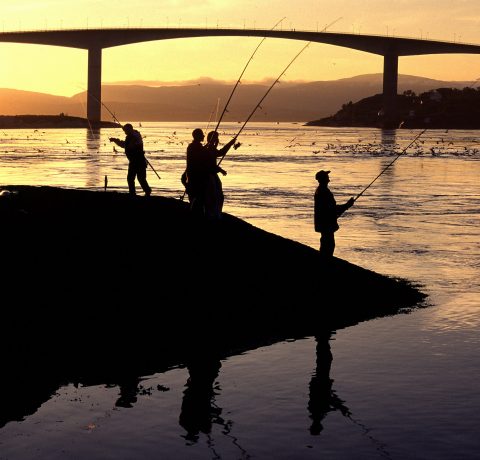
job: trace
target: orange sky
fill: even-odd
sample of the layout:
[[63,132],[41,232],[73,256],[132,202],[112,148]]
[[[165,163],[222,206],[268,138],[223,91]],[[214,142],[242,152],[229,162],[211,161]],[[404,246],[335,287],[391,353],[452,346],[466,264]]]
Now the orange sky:
[[[97,1],[91,0],[16,0],[2,3],[1,30],[36,30],[68,28],[133,27],[225,27],[270,28],[283,17],[282,29],[321,30],[328,24],[338,19],[329,31],[401,36],[480,44],[480,2],[470,0],[462,1],[428,0],[339,0],[335,2],[319,0],[271,0],[267,1],[205,0],[136,0]],[[258,38],[223,37],[168,40],[110,48],[103,51],[103,82],[134,80],[175,81],[207,77],[235,82],[258,42]],[[0,43],[0,87],[21,89],[69,96],[86,89],[87,51],[46,46]],[[336,79],[362,74],[383,72],[383,59],[379,56],[338,47],[313,43],[294,64],[283,79],[311,81]],[[480,55],[436,55],[399,58],[399,72],[437,79],[475,81],[480,75]],[[277,39],[266,39],[244,76],[244,80],[256,81],[277,76],[303,45],[299,42]]]

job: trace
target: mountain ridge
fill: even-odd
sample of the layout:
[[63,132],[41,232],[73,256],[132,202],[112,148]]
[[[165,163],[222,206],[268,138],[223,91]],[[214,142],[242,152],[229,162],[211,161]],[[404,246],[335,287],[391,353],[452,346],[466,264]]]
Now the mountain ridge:
[[[142,121],[206,121],[216,112],[217,100],[221,111],[233,88],[232,83],[218,81],[207,78],[201,78],[176,86],[166,82],[163,86],[147,86],[136,84],[102,84],[102,101],[119,120]],[[256,121],[292,121],[305,122],[335,114],[345,103],[358,101],[366,97],[382,92],[383,75],[379,73],[362,75],[334,80],[307,82],[279,82],[268,95],[251,120]],[[56,115],[63,113],[72,116],[86,117],[86,90],[69,97],[6,88],[0,88],[0,115]],[[245,120],[272,84],[268,82],[240,83],[224,117],[224,122],[237,122]],[[471,82],[459,81],[445,81],[409,75],[398,75],[398,94],[410,90],[418,93],[442,87],[461,88],[471,85]],[[102,120],[111,120],[111,114],[102,106]]]

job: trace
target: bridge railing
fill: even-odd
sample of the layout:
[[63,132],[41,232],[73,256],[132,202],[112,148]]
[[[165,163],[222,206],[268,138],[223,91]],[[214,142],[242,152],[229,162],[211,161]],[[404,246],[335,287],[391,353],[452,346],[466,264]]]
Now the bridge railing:
[[[105,27],[97,28],[93,27],[77,28],[56,28],[54,27],[42,29],[6,30],[1,31],[0,35],[38,33],[61,32],[93,32],[97,31],[156,30],[190,30],[205,31],[214,30],[267,32],[271,32],[272,28],[246,27],[236,27],[202,26],[178,27],[171,26],[161,27],[135,27],[130,25],[122,27]],[[432,42],[439,42],[457,45],[461,45],[478,46],[478,43],[444,40],[437,38],[395,35],[391,34],[384,35],[371,33],[367,34],[358,32],[344,32],[336,30],[329,30],[327,31],[315,29],[297,29],[292,27],[286,28],[284,27],[274,30],[280,32],[310,33],[329,34],[339,34],[353,36],[364,36],[382,38],[386,38],[410,40],[418,40]]]

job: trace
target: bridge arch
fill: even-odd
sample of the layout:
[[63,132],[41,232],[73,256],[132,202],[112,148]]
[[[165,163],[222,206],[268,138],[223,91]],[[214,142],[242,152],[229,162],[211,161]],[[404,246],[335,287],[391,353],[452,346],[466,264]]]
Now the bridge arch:
[[384,114],[386,127],[394,127],[396,116],[395,102],[397,93],[398,71],[398,56],[407,56],[431,54],[450,54],[454,53],[473,54],[480,54],[480,45],[407,38],[340,33],[285,30],[206,28],[122,28],[118,29],[83,29],[0,33],[0,42],[26,43],[68,47],[88,50],[88,84],[87,117],[93,125],[101,120],[101,91],[102,49],[107,48],[149,41],[182,38],[228,36],[268,37],[315,42],[350,48],[383,56],[384,60],[383,80]]

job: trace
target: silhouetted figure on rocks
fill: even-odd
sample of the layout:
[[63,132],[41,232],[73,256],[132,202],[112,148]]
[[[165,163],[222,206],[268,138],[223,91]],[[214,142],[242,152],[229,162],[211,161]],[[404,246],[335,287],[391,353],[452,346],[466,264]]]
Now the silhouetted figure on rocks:
[[146,177],[147,162],[143,146],[143,140],[139,131],[135,130],[131,124],[127,123],[123,127],[126,137],[124,141],[117,138],[109,138],[110,141],[125,149],[125,153],[129,161],[129,165],[127,177],[128,188],[131,195],[136,195],[135,184],[135,179],[137,178],[146,196],[150,196],[151,190]]
[[205,193],[205,184],[207,176],[206,163],[204,156],[205,150],[202,143],[205,137],[204,132],[199,128],[195,128],[192,133],[193,141],[187,146],[186,161],[186,167],[185,176],[182,176],[182,181],[185,185],[190,204],[190,208],[194,213],[204,215]]
[[334,234],[339,228],[337,218],[341,215],[355,203],[353,197],[348,200],[344,205],[337,205],[334,196],[327,186],[330,181],[329,176],[330,171],[321,170],[317,172],[315,177],[319,184],[316,190],[314,198],[314,223],[315,231],[321,233],[320,244],[320,255],[326,259],[332,258],[335,247],[335,241]]
[[218,175],[220,173],[225,176],[228,173],[217,164],[217,158],[225,156],[229,150],[235,143],[235,137],[231,140],[220,149],[218,149],[219,139],[218,131],[210,131],[207,136],[207,142],[204,148],[207,150],[208,154],[207,156],[209,177],[206,184],[205,199],[205,210],[206,216],[212,219],[220,219],[223,208],[224,198],[222,183]]

